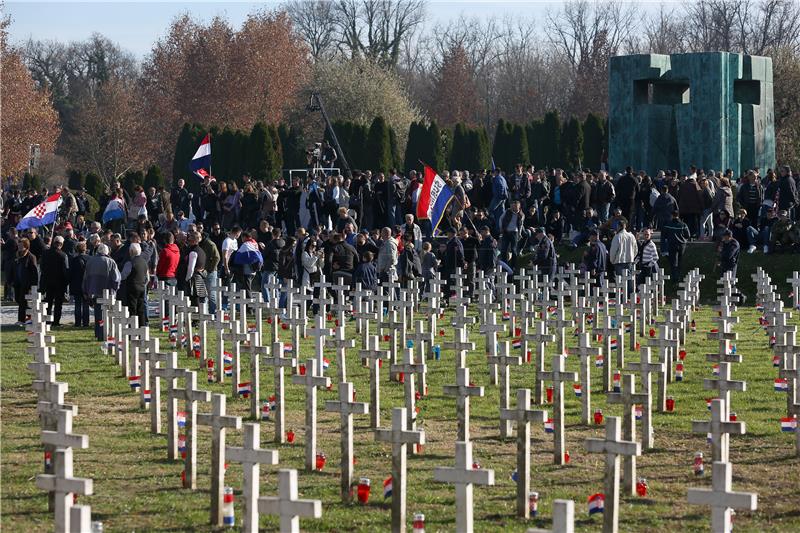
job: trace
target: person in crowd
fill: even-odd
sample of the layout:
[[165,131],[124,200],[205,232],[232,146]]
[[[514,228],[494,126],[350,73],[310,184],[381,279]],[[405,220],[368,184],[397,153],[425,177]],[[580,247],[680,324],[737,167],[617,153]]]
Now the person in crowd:
[[86,253],[87,245],[86,241],[77,241],[75,248],[75,253],[69,259],[68,273],[69,275],[69,294],[73,297],[74,304],[75,328],[89,327],[89,318],[90,314],[89,303],[85,297],[82,288],[83,279],[85,275],[86,265],[90,256]]
[[11,277],[10,284],[14,290],[14,296],[18,306],[17,325],[23,326],[27,319],[28,303],[26,299],[32,287],[38,285],[39,275],[36,256],[31,251],[31,247],[29,239],[23,237],[18,240],[16,256],[13,261],[13,267],[10,273]]
[[110,251],[107,245],[102,243],[97,246],[95,255],[88,260],[82,286],[84,297],[92,303],[94,308],[95,335],[98,340],[105,341],[102,320],[103,313],[101,305],[96,300],[104,296],[104,291],[109,290],[113,295],[120,288],[121,276],[116,264],[109,256]]
[[[630,273],[634,273],[635,262],[638,252],[638,244],[636,238],[631,232],[627,231],[627,223],[621,222],[619,226],[619,230],[612,240],[610,251],[610,260],[614,268],[615,275],[622,275],[626,270]],[[629,279],[627,290],[628,294],[631,294],[633,290],[633,279]]]
[[139,325],[147,323],[147,309],[145,299],[145,294],[147,285],[149,278],[149,268],[146,260],[142,255],[141,243],[131,243],[127,250],[130,257],[130,261],[126,262],[121,274],[121,279],[126,287],[125,293],[126,305],[130,316],[137,316]]
[[381,282],[393,281],[397,280],[398,248],[397,240],[392,237],[392,230],[388,227],[384,227],[380,233],[381,244],[378,251],[376,268]]
[[591,275],[593,279],[597,279],[607,273],[608,252],[606,247],[599,237],[599,230],[595,229],[589,233],[589,247],[584,256],[585,269]]
[[45,302],[53,317],[52,327],[56,328],[61,326],[61,320],[64,296],[69,286],[69,258],[63,251],[64,239],[60,235],[54,237],[50,248],[43,253],[40,266],[41,270],[39,286],[43,288],[45,295]]
[[740,250],[740,245],[738,241],[733,238],[733,234],[731,230],[725,230],[722,237],[722,243],[720,248],[717,266],[719,270],[720,277],[730,271],[735,279],[738,265]]
[[524,228],[525,216],[521,209],[521,204],[519,200],[513,200],[509,209],[503,215],[500,221],[500,226],[502,233],[500,254],[502,259],[509,264],[514,264],[517,253],[520,236]]
[[661,228],[662,234],[666,243],[671,271],[670,277],[674,280],[682,278],[682,260],[687,244],[691,237],[691,233],[687,224],[681,220],[679,211],[675,210],[672,214],[671,220]]
[[652,240],[652,231],[649,227],[642,230],[642,240],[638,247],[639,249],[637,260],[639,273],[639,277],[637,284],[643,283],[645,279],[649,279],[658,269],[658,264],[659,256],[658,249]]

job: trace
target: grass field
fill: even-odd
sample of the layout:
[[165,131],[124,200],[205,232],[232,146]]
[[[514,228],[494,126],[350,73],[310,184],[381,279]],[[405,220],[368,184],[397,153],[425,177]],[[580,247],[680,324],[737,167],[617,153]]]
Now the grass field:
[[[73,431],[90,435],[90,449],[74,451],[75,476],[94,478],[94,495],[79,500],[92,506],[93,519],[104,521],[105,531],[209,531],[210,434],[207,428],[199,428],[198,491],[181,489],[182,463],[166,460],[166,437],[149,434],[149,415],[138,407],[138,400],[110,357],[102,355],[89,330],[58,329],[56,361],[61,362],[60,380],[70,383],[67,401],[80,406]],[[515,439],[500,440],[498,425],[498,389],[489,385],[482,338],[474,328],[469,336],[478,346],[468,359],[474,382],[486,386],[486,397],[472,400],[472,428],[475,461],[495,470],[496,486],[475,488],[475,527],[477,531],[522,531],[531,526],[550,527],[552,499],[575,499],[578,530],[600,530],[602,518],[587,516],[586,497],[602,490],[603,456],[585,452],[584,439],[604,433],[600,426],[579,426],[579,401],[570,391],[566,402],[567,446],[572,458],[569,466],[552,466],[552,438],[537,424],[532,431],[532,489],[540,493],[539,517],[525,522],[514,517],[515,491],[510,475],[515,468]],[[800,531],[800,459],[794,455],[794,434],[780,433],[779,420],[786,410],[785,396],[773,391],[774,370],[764,331],[758,327],[755,308],[740,308],[737,347],[745,361],[733,367],[733,379],[747,380],[747,392],[733,394],[732,408],[747,425],[747,435],[731,438],[734,490],[758,492],[758,511],[736,515],[736,531]],[[709,529],[710,509],[687,505],[685,496],[689,486],[710,486],[710,462],[704,478],[695,478],[691,469],[695,450],[711,454],[704,435],[691,434],[691,421],[708,419],[702,380],[712,374],[703,354],[714,351],[717,344],[704,338],[711,326],[711,311],[706,307],[697,312],[698,331],[688,336],[685,379],[669,388],[676,401],[676,413],[654,415],[656,448],[639,458],[639,475],[649,481],[647,498],[622,497],[620,530],[700,531]],[[303,472],[303,387],[287,384],[287,426],[297,433],[295,444],[279,446],[281,468],[298,468],[301,497],[322,499],[323,519],[301,521],[304,531],[388,531],[390,524],[390,502],[382,498],[382,482],[390,473],[390,445],[375,442],[366,416],[355,417],[356,476],[373,480],[369,505],[342,505],[338,497],[339,415],[322,411],[325,400],[335,399],[336,391],[319,393],[319,449],[328,455],[323,472]],[[30,374],[26,371],[25,333],[6,328],[2,333],[2,530],[10,532],[47,531],[53,527],[46,496],[34,486],[34,476],[42,470],[40,435]],[[420,421],[428,439],[422,455],[408,458],[408,521],[417,512],[425,513],[427,531],[454,531],[454,487],[433,482],[432,473],[435,466],[454,466],[455,400],[442,396],[442,385],[454,382],[453,355],[445,350],[441,360],[428,362],[429,395],[420,402]],[[383,366],[383,425],[389,424],[391,406],[402,406],[403,386],[388,382],[388,367]],[[361,402],[368,399],[368,373],[351,354],[348,370]],[[512,369],[512,404],[514,388],[533,387],[533,367],[528,364]],[[240,515],[241,466],[230,463],[225,483],[235,488],[237,520]],[[261,495],[276,494],[275,467],[262,467]],[[605,405],[604,395],[593,394],[593,402],[608,415],[620,415],[620,406]],[[247,417],[247,402],[228,398],[229,412]],[[262,447],[271,448],[272,422],[262,423]],[[272,372],[262,372],[262,398],[271,394]],[[208,385],[200,374],[201,387],[228,394],[230,385]],[[278,529],[275,517],[261,517],[261,527],[269,531]],[[311,356],[312,338],[301,345],[301,360]],[[241,434],[228,431],[228,444],[241,445]],[[182,365],[194,369],[196,364],[181,354]],[[577,371],[577,361],[571,356],[567,367]],[[594,383],[599,386],[600,373],[595,372]],[[335,361],[328,374],[336,376]]]

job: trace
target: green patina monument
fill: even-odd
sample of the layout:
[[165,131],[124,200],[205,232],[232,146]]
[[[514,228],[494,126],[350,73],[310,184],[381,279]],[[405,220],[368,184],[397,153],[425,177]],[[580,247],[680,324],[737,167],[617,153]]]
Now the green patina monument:
[[735,177],[748,168],[775,168],[775,148],[772,58],[722,52],[664,55],[653,54],[612,57],[610,65],[609,91],[609,170],[619,172],[629,165],[652,174],[659,170],[674,169],[685,172],[690,165],[715,170],[733,169]]

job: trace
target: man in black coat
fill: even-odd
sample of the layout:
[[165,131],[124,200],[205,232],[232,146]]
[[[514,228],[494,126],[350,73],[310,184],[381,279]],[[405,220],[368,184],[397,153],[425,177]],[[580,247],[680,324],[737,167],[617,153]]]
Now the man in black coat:
[[45,301],[53,318],[52,327],[60,327],[63,299],[69,285],[69,262],[68,257],[62,250],[64,243],[63,237],[56,236],[51,247],[42,254],[40,280],[40,287],[44,287]]
[[89,327],[89,300],[84,298],[82,287],[86,266],[89,257],[86,253],[87,245],[86,241],[78,241],[75,247],[75,254],[69,258],[69,291],[74,300],[75,306],[75,327]]
[[123,282],[126,287],[125,295],[126,299],[126,303],[130,316],[137,316],[140,325],[145,324],[147,319],[146,313],[145,294],[147,284],[149,277],[149,270],[147,261],[141,254],[141,245],[138,243],[131,243],[128,248],[128,252],[130,257],[130,261],[126,263],[121,275]]
[[466,268],[463,244],[457,236],[454,228],[450,227],[447,230],[447,236],[448,240],[446,245],[446,249],[442,266],[442,278],[444,279],[446,288],[445,295],[449,300],[450,291],[451,277],[459,267],[463,270]]
[[191,198],[189,191],[185,187],[185,181],[182,179],[178,179],[176,187],[172,189],[170,196],[170,201],[174,214],[182,210],[185,214],[189,213]]
[[636,177],[633,173],[631,167],[627,167],[624,175],[620,177],[616,185],[616,202],[622,211],[622,214],[629,222],[631,219],[634,203],[639,183]]

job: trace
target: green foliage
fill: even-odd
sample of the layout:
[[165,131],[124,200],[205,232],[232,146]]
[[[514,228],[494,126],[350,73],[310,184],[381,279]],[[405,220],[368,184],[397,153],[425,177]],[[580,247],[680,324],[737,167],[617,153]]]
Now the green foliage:
[[552,111],[545,114],[541,134],[541,148],[543,159],[540,165],[550,168],[559,167],[563,165],[560,158],[561,150],[561,123],[559,115],[557,111]]
[[235,133],[231,128],[225,127],[221,133],[212,140],[212,174],[218,179],[222,181],[233,180],[241,178],[232,173],[235,147]]
[[594,171],[599,169],[604,148],[604,132],[603,121],[595,114],[589,113],[586,118],[583,125],[583,140],[584,166],[589,168]]
[[159,166],[155,165],[151,165],[148,169],[146,175],[144,179],[144,188],[147,189],[153,187],[157,189],[165,185],[164,177]]
[[537,167],[542,165],[542,161],[544,160],[543,145],[543,132],[544,124],[542,120],[534,120],[527,125],[526,126],[526,132],[528,145],[529,161]]
[[378,115],[373,121],[369,129],[367,137],[366,148],[367,167],[374,172],[382,171],[386,174],[393,165],[393,157],[391,149],[391,142],[389,128],[383,118]]
[[249,134],[243,131],[237,130],[234,134],[232,146],[232,156],[230,160],[228,174],[230,179],[241,181],[242,176],[247,172],[248,166]]
[[83,194],[87,201],[86,211],[85,218],[86,221],[93,221],[102,218],[97,216],[99,209],[99,205],[98,200],[94,197],[88,194]]
[[101,178],[97,174],[93,172],[89,172],[86,176],[85,181],[85,187],[88,194],[98,200],[104,191],[104,185]]
[[182,178],[188,183],[193,182],[190,178],[192,174],[189,168],[189,164],[197,148],[196,141],[201,129],[198,125],[191,125],[185,122],[177,139],[173,163],[173,182],[177,184],[177,180]]
[[390,127],[389,130],[391,154],[392,154],[392,166],[402,172],[402,166],[403,160],[399,152],[398,142],[397,135],[394,129]]
[[561,159],[563,164],[567,169],[576,170],[580,168],[583,158],[583,131],[582,124],[577,118],[573,117],[566,124],[563,131],[561,141]]
[[85,186],[85,177],[81,171],[73,169],[68,172],[68,185],[69,189],[73,191],[81,189]]
[[128,193],[132,193],[136,185],[144,186],[144,173],[140,170],[131,170],[126,172],[122,180],[122,186]]
[[427,131],[427,147],[423,152],[426,158],[422,160],[432,166],[440,173],[447,168],[448,159],[447,154],[449,150],[449,132],[445,129],[440,129],[435,121],[431,121]]
[[35,189],[33,190],[39,191],[42,187],[41,180],[38,175],[33,175],[26,172],[23,177],[22,186],[24,190]]
[[[509,149],[509,157],[512,165],[521,164],[526,165],[530,161],[526,131],[522,125],[514,124],[511,133],[508,151]],[[507,167],[510,173],[512,166]]]
[[276,179],[280,176],[283,166],[283,153],[280,138],[277,127],[272,123],[268,128],[269,133],[272,144],[272,155],[273,153],[272,165],[270,175],[270,179]]
[[247,170],[252,179],[265,181],[269,179],[274,168],[275,155],[273,142],[268,128],[266,124],[262,122],[257,122],[251,131],[247,150],[248,154],[248,163]]
[[466,126],[462,123],[457,123],[453,131],[453,138],[452,147],[450,155],[450,169],[468,169],[472,167],[466,166],[468,161],[470,147],[469,144],[469,134]]
[[282,149],[283,163],[283,167],[291,169],[304,168],[308,165],[305,153],[305,142],[301,130],[295,126],[287,127],[287,124],[281,123],[278,128],[278,132]]
[[406,146],[403,167],[404,171],[407,172],[413,169],[421,169],[421,165],[419,161],[423,158],[423,147],[427,140],[427,131],[423,123],[414,121],[410,124],[408,135],[408,140]]
[[367,150],[368,130],[366,126],[353,123],[352,125],[351,143],[351,147],[348,153],[353,155],[354,158],[358,165],[356,168],[367,169],[372,169],[369,165]]

